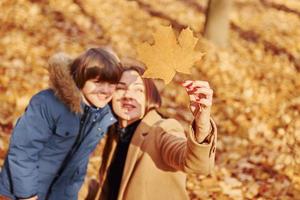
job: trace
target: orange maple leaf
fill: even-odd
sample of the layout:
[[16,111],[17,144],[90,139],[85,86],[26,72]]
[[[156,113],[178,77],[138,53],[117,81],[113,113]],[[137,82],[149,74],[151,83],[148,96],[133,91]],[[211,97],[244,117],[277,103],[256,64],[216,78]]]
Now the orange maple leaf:
[[196,44],[198,39],[193,36],[193,32],[188,28],[181,31],[181,32],[177,39],[171,26],[160,26],[157,30],[153,35],[153,37],[155,42],[154,46],[147,43],[143,43],[137,46],[138,59],[144,63],[147,67],[147,69],[142,77],[157,79],[161,79],[167,84],[172,80],[176,73],[176,71],[181,73],[190,74],[190,70],[193,65],[196,61],[200,60],[203,54],[195,49]]

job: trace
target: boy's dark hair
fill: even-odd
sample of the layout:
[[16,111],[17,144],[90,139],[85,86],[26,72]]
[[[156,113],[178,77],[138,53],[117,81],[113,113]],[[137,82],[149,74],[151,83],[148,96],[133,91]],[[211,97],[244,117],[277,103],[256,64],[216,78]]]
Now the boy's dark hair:
[[117,60],[115,56],[110,53],[102,48],[90,48],[85,52],[73,61],[70,66],[70,72],[78,88],[81,89],[84,87],[86,81],[92,79],[96,79],[100,82],[108,82],[116,85],[119,81],[122,73],[122,68],[121,63]]

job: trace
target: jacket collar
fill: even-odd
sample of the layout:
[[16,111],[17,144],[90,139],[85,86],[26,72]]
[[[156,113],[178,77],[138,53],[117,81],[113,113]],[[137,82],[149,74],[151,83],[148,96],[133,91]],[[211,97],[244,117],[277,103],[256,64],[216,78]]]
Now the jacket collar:
[[123,196],[123,194],[125,190],[125,186],[126,186],[128,182],[140,153],[142,144],[143,144],[145,138],[149,133],[154,124],[160,121],[162,118],[157,112],[156,110],[150,110],[142,120],[138,127],[137,128],[134,134],[129,147],[125,164],[123,173],[124,175],[121,182],[119,194],[118,197]]
[[71,63],[73,60],[70,56],[63,53],[59,53],[54,55],[50,58],[48,62],[49,64],[47,70],[48,68],[49,76],[49,84],[50,88],[54,91],[55,95],[74,113],[82,113],[83,111],[81,106],[82,98],[80,92],[80,91],[77,87],[70,73],[70,71],[69,67]]
[[[160,115],[155,110],[151,110],[153,111],[148,112],[144,118],[143,118],[138,126],[135,131],[132,139],[131,140],[126,159],[123,174],[125,175],[122,177],[119,194],[119,197],[123,195],[125,188],[130,177],[135,164],[141,149],[140,149],[144,141],[145,136],[148,134],[153,125],[162,119]],[[102,189],[107,186],[103,184],[105,179],[106,179],[107,173],[109,166],[112,161],[117,144],[117,140],[116,127],[112,126],[109,131],[107,138],[106,144],[104,148],[104,152],[107,156],[107,159],[104,160],[105,163],[102,163],[99,173],[100,175],[100,188],[97,192],[97,199],[105,195],[105,191],[102,195]]]
[[137,135],[142,135],[144,136],[148,134],[153,125],[162,119],[162,117],[158,114],[156,110],[151,110],[146,114],[137,128],[135,132],[137,133],[134,135],[132,140],[135,141],[135,135],[137,139],[138,138]]

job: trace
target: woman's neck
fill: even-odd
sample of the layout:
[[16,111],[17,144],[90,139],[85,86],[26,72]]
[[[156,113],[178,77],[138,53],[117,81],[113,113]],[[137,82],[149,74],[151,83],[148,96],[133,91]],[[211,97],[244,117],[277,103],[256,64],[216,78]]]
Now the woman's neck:
[[138,120],[133,120],[119,119],[119,125],[123,128],[125,128],[130,125],[139,120],[137,119]]

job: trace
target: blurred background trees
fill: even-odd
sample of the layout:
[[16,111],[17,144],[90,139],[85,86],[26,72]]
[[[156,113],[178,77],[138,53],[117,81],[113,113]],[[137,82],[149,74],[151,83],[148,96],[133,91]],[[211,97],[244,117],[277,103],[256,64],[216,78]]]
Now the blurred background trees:
[[204,36],[215,44],[221,47],[226,47],[228,43],[229,32],[230,24],[230,17],[229,19],[230,12],[232,5],[232,0],[209,0],[206,14],[206,18],[204,28]]

